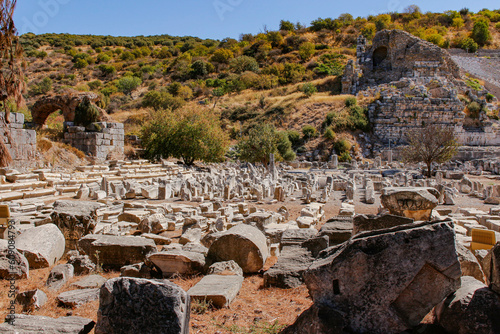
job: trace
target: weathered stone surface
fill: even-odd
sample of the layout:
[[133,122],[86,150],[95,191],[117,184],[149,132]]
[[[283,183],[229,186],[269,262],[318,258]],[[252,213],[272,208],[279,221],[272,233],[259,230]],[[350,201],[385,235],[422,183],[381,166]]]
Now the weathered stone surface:
[[328,236],[329,240],[330,246],[343,243],[351,238],[353,229],[353,219],[350,217],[335,217],[328,220],[321,228],[317,236]]
[[413,223],[414,219],[394,215],[388,214],[384,214],[376,216],[372,215],[358,215],[354,217],[353,222],[353,235],[362,232],[388,228],[401,225],[409,224]]
[[305,281],[315,304],[320,308],[326,307],[330,309],[327,313],[342,315],[346,331],[377,333],[398,333],[419,324],[422,319],[434,306],[459,287],[460,268],[455,249],[454,230],[450,221],[405,225],[377,231],[360,233],[344,244],[329,251],[325,250],[322,258],[317,259],[304,274]]
[[145,234],[141,234],[141,237],[153,240],[154,241],[156,245],[167,245],[171,244],[172,240],[169,238],[165,237],[155,234],[147,233],[143,233]]
[[121,277],[147,278],[146,279],[152,278],[151,271],[152,268],[147,265],[143,262],[135,264],[134,264],[121,267],[120,270],[120,277]]
[[164,215],[160,213],[156,213],[145,217],[141,220],[139,225],[138,228],[140,230],[144,233],[151,233],[155,234],[160,233],[167,230],[168,228],[168,223]]
[[264,274],[264,283],[265,287],[274,286],[285,289],[298,287],[304,283],[302,275],[309,267],[313,263],[314,258],[309,250],[303,247],[291,246],[285,246],[282,250],[277,262],[268,270]]
[[433,209],[438,205],[438,200],[440,196],[439,192],[435,188],[415,187],[389,187],[382,189],[381,201],[383,206],[389,210],[391,214],[412,218],[416,220],[429,220]]
[[25,256],[29,263],[30,268],[35,269],[48,267],[52,265],[56,262],[63,256],[65,248],[65,241],[64,236],[56,225],[52,224],[48,224],[29,229],[25,231],[16,238],[16,246],[19,252]]
[[200,253],[181,250],[173,250],[169,251],[151,254],[147,259],[160,269],[164,277],[169,277],[175,274],[184,274],[188,275],[202,272],[205,265],[205,257]]
[[91,332],[95,325],[94,320],[73,316],[67,317],[53,318],[42,316],[27,315],[21,314],[16,314],[14,325],[11,325],[7,322],[0,324],[0,332],[7,334],[37,334],[41,333],[62,334],[87,334]]
[[447,332],[457,334],[467,334],[471,333],[478,334],[493,334],[500,333],[500,296],[492,291],[483,283],[470,276],[464,276],[461,280],[461,287],[436,307],[434,311],[437,321]]
[[471,276],[480,281],[483,282],[485,281],[484,274],[480,265],[478,261],[471,251],[464,246],[459,243],[456,243],[456,249],[462,272],[462,276]]
[[99,288],[88,288],[86,289],[80,289],[68,291],[62,293],[57,296],[57,300],[59,303],[61,305],[72,308],[78,307],[88,302],[99,299]]
[[251,273],[259,271],[263,267],[268,256],[268,251],[266,239],[263,233],[255,227],[244,224],[240,224],[224,232],[211,244],[207,257],[207,261],[209,264],[222,261],[234,260],[242,269],[244,273]]
[[74,274],[77,275],[86,275],[96,270],[96,265],[93,263],[88,255],[82,255],[77,251],[71,251],[69,252],[68,253],[68,264],[69,264],[73,265],[74,269]]
[[74,276],[74,267],[70,264],[61,264],[56,266],[52,269],[46,282],[46,286],[50,289],[56,291],[60,289],[70,279]]
[[38,289],[34,289],[20,293],[16,296],[16,303],[22,306],[23,312],[31,312],[35,310],[40,309],[47,301],[47,295],[43,291]]
[[[9,252],[8,248],[2,248],[0,251],[0,278],[4,279],[11,278],[18,279],[29,278],[29,265],[28,261],[24,255],[14,249]],[[14,262],[11,266],[11,261],[12,259]]]
[[151,334],[157,333],[174,334],[189,334],[190,298],[184,290],[167,280],[151,280],[121,277],[109,280],[100,288],[100,303],[95,334],[134,334],[138,333]]
[[489,267],[487,263],[484,270],[485,271],[490,288],[497,293],[500,294],[500,242],[497,242],[495,246],[489,251],[488,256],[484,259],[489,262]]
[[347,333],[343,329],[345,325],[343,318],[339,313],[333,312],[329,307],[318,304],[313,304],[310,308],[303,312],[296,320],[293,324],[285,328],[280,334],[343,334]]
[[179,241],[180,244],[183,245],[190,243],[196,243],[200,242],[202,236],[202,232],[201,228],[189,228],[180,236]]
[[95,202],[83,201],[65,201],[61,200],[54,203],[54,210],[51,216],[53,222],[63,233],[66,240],[67,249],[76,249],[77,243],[79,239],[86,235],[94,232],[94,229],[98,221],[96,210],[103,205]]
[[72,284],[71,285],[79,289],[100,288],[107,280],[107,279],[100,275],[89,275],[76,282]]
[[314,229],[288,229],[283,232],[281,237],[280,244],[280,248],[283,248],[287,246],[301,246],[303,242],[304,242],[316,236],[318,232]]
[[242,285],[243,277],[239,275],[208,275],[187,291],[192,300],[204,300],[209,301],[216,307],[228,307],[237,295]]
[[[148,254],[156,251],[156,247],[154,241],[146,238],[129,236],[88,235],[80,239],[78,243],[80,248],[90,257],[93,262],[98,262],[104,266],[119,268],[125,265],[141,262],[143,262]],[[100,261],[97,261],[96,255],[98,255]]]
[[243,272],[241,268],[235,261],[231,260],[230,261],[218,262],[215,263],[210,266],[207,271],[207,275],[236,275],[243,276]]

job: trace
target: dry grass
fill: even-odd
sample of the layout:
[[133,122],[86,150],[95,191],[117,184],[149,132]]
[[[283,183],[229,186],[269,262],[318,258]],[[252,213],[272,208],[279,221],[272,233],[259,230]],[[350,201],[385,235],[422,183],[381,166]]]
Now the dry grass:
[[42,161],[46,166],[50,165],[53,167],[60,167],[68,169],[73,169],[77,166],[88,163],[86,155],[81,151],[73,147],[63,143],[50,141],[52,140],[40,134],[37,138],[37,148],[41,155]]

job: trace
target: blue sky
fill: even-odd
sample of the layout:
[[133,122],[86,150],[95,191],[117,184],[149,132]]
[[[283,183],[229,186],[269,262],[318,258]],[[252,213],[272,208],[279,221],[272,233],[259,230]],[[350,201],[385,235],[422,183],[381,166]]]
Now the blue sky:
[[467,0],[416,1],[396,0],[353,0],[349,1],[303,0],[139,0],[19,0],[15,14],[15,22],[20,33],[33,32],[38,33],[64,33],[127,36],[168,34],[174,36],[194,36],[205,38],[222,39],[226,37],[238,38],[241,33],[256,33],[263,31],[265,26],[270,30],[276,30],[281,19],[307,24],[319,17],[330,17],[334,18],[343,13],[351,13],[354,17],[395,11],[402,12],[404,8],[411,4],[417,4],[423,11],[441,12],[450,9],[458,10],[465,7],[477,12],[483,8],[495,9],[500,7],[498,0],[473,1]]

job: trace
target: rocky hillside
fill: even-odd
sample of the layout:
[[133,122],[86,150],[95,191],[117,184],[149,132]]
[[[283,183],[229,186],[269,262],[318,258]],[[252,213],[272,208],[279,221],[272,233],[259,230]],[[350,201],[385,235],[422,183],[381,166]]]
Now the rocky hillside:
[[[37,100],[46,95],[58,94],[73,90],[96,92],[100,97],[99,106],[106,110],[116,121],[125,122],[127,135],[138,134],[141,124],[148,116],[148,110],[162,108],[176,109],[186,104],[206,104],[220,112],[225,127],[235,138],[257,123],[273,122],[278,128],[300,130],[304,124],[311,124],[320,131],[325,131],[323,126],[326,116],[333,111],[345,117],[339,130],[363,130],[363,126],[352,125],[356,118],[363,118],[363,109],[358,109],[354,115],[344,102],[345,96],[340,98],[341,86],[340,77],[348,61],[355,58],[357,36],[364,35],[370,44],[376,32],[385,29],[400,29],[445,48],[461,48],[470,52],[478,48],[491,49],[500,48],[500,11],[483,10],[477,14],[465,10],[422,14],[418,7],[410,6],[405,12],[354,18],[348,13],[335,18],[316,19],[308,27],[281,20],[280,31],[267,31],[256,35],[242,34],[239,39],[205,40],[194,37],[152,36],[124,37],[54,34],[35,35],[27,34],[21,37],[26,57],[26,71],[29,89],[26,95],[28,108],[22,112],[29,116],[29,110]],[[62,117],[54,112],[47,121],[49,128],[61,130]],[[357,101],[360,108],[365,108],[371,99]]]

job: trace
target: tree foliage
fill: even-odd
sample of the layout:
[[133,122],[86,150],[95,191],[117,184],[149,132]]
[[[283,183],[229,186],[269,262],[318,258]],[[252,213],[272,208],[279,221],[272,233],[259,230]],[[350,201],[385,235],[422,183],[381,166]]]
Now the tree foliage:
[[287,132],[278,132],[273,125],[265,123],[267,124],[260,124],[249,130],[248,135],[241,140],[238,144],[238,149],[240,153],[240,160],[251,162],[253,163],[258,162],[265,164],[269,163],[269,155],[274,154],[277,160],[284,160],[289,161],[294,160],[296,156],[292,149],[292,145]]
[[408,162],[424,162],[427,166],[427,175],[431,177],[431,166],[433,162],[439,163],[443,163],[451,159],[456,153],[458,145],[453,128],[449,127],[445,127],[435,124],[431,124],[421,128],[408,131],[406,135],[406,139],[409,145],[402,152],[403,159]]
[[126,76],[118,80],[117,87],[118,89],[125,94],[128,95],[130,94],[141,85],[142,81],[140,78],[133,76]]
[[90,101],[89,97],[85,97],[81,103],[79,104],[75,110],[75,116],[74,121],[75,125],[85,126],[85,127],[91,124],[100,120],[100,115],[98,107]]
[[480,45],[484,45],[485,44],[490,40],[491,40],[491,34],[489,30],[488,23],[486,20],[477,20],[474,24],[472,33],[471,35],[475,42],[476,42]]
[[149,122],[146,123],[141,130],[141,138],[147,156],[151,159],[156,159],[173,157],[183,159],[184,163],[191,166],[195,161],[200,160],[206,162],[220,162],[224,160],[224,156],[227,150],[229,142],[229,136],[221,129],[219,116],[207,108],[186,108],[178,111],[161,110],[152,112]]

